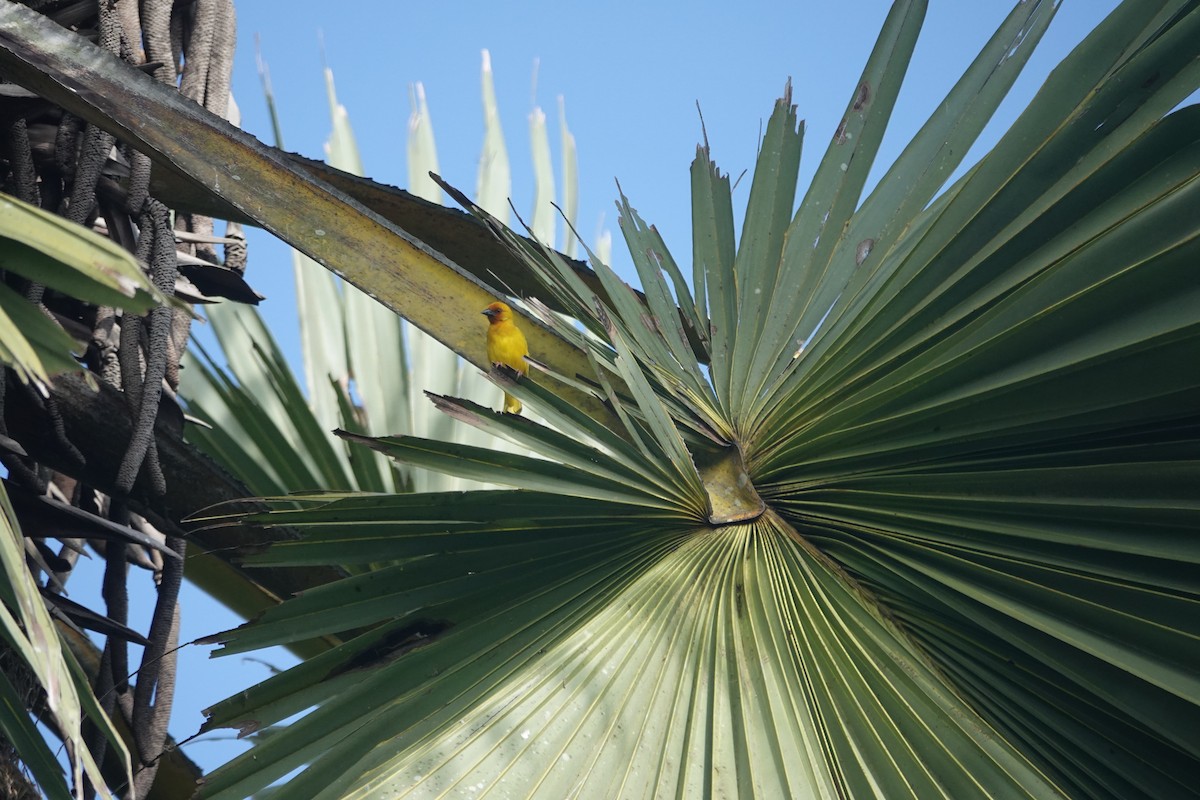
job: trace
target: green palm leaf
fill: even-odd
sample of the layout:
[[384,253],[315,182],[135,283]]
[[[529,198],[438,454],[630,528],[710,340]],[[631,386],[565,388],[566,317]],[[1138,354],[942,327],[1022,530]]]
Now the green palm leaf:
[[[810,187],[793,215],[801,130],[786,95],[769,123],[740,241],[735,241],[730,185],[702,146],[693,165],[693,283],[623,197],[621,223],[647,294],[630,293],[600,259],[592,258],[605,300],[562,259],[473,208],[582,327],[529,300],[547,367],[522,380],[498,371],[489,377],[546,411],[554,429],[437,392],[436,409],[531,451],[527,456],[422,437],[345,435],[401,462],[516,487],[497,491],[286,496],[248,513],[225,509],[206,522],[288,528],[304,535],[243,556],[261,566],[388,564],[309,591],[216,638],[226,654],[325,636],[339,645],[212,708],[208,725],[251,731],[308,713],[206,779],[205,796],[241,798],[303,768],[286,790],[293,797],[491,795],[496,796],[1195,797],[1200,715],[1196,480],[1200,458],[1197,255],[1197,109],[1174,107],[1200,84],[1200,3],[1126,2],[1063,63],[999,145],[952,186],[943,187],[1051,19],[1052,3],[1020,3],[916,139],[864,200],[866,178],[917,34],[924,4],[897,2]],[[449,323],[444,335],[465,353],[467,337]],[[344,246],[364,286],[374,279]]]
[[[140,312],[167,301],[147,279],[133,256],[112,242],[83,227],[7,195],[0,204],[0,262],[5,270],[71,296]],[[22,382],[31,382],[43,389],[51,375],[81,369],[70,353],[83,351],[63,329],[9,286],[0,284],[0,363],[12,367]]]
[[[23,537],[5,487],[0,483],[0,650],[5,665],[0,675],[0,735],[49,796],[62,799],[73,796],[56,754],[30,715],[31,698],[44,697],[44,717],[63,744],[70,767],[70,782],[81,788],[85,774],[102,796],[111,796],[101,771],[85,744],[83,728],[85,718],[107,738],[125,775],[129,776],[128,751],[94,698],[90,685],[61,639],[27,563],[32,541]],[[130,253],[95,232],[6,195],[0,203],[0,266],[4,271],[81,300],[140,312],[166,302]],[[45,394],[53,375],[82,370],[74,355],[85,350],[58,322],[7,285],[0,282],[0,363]]]
[[0,482],[0,561],[4,579],[0,581],[0,646],[7,656],[4,672],[0,672],[0,730],[45,791],[55,798],[72,797],[55,754],[33,723],[27,708],[29,685],[18,692],[9,676],[26,671],[45,693],[45,712],[63,743],[72,767],[72,784],[81,788],[84,774],[102,797],[112,797],[101,772],[84,741],[84,719],[99,729],[117,753],[127,779],[131,783],[128,749],[93,696],[88,680],[61,639],[32,574],[26,566],[24,542],[5,488]]

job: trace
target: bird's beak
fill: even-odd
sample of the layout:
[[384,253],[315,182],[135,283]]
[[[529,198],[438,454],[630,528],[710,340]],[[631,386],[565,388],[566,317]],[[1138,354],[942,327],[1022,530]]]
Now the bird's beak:
[[486,316],[491,317],[494,312],[490,309],[486,309],[480,313]]

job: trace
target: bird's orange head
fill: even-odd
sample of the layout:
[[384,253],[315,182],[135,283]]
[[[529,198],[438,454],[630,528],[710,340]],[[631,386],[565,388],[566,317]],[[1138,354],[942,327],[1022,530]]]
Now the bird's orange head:
[[512,312],[510,307],[504,302],[497,301],[492,303],[484,310],[481,313],[489,318],[490,323],[494,325],[503,322],[508,322],[512,320]]

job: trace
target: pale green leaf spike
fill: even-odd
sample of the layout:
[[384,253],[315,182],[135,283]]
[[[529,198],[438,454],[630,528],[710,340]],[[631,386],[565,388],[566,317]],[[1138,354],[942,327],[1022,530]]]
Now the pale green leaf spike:
[[554,248],[557,213],[554,209],[555,192],[552,162],[545,114],[541,108],[535,106],[529,116],[529,125],[535,186],[532,216],[530,227],[535,237],[548,247]]
[[346,108],[338,102],[335,89],[333,71],[326,66],[324,74],[331,120],[331,134],[324,147],[328,162],[339,169],[360,176],[364,173],[362,162]]
[[413,110],[409,117],[407,149],[408,161],[408,191],[431,202],[439,204],[444,204],[443,192],[432,179],[430,173],[440,174],[432,123],[426,99],[424,86],[420,81],[410,86],[410,104]]
[[506,225],[510,217],[509,200],[512,188],[511,169],[499,116],[489,50],[484,49],[482,54],[481,78],[485,133],[483,147],[479,162],[475,203]]
[[563,253],[570,257],[576,257],[578,249],[578,239],[574,232],[578,211],[578,156],[575,138],[568,128],[565,107],[565,99],[561,94],[558,98],[562,163],[562,210],[565,225]]
[[595,252],[598,258],[604,263],[611,263],[612,253],[612,236],[611,231],[603,230],[596,236]]

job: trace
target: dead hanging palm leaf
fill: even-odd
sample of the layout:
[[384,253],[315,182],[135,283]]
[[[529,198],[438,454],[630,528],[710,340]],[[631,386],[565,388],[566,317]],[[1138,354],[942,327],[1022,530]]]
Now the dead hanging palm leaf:
[[[14,615],[7,649],[31,665],[45,695],[8,696],[1,721],[43,791],[54,797],[70,796],[66,780],[23,709],[44,702],[74,764],[73,792],[109,792],[106,783],[143,796],[154,780],[164,748],[172,695],[177,591],[182,578],[183,538],[158,532],[130,499],[139,480],[157,498],[167,493],[155,438],[155,420],[170,413],[191,310],[177,298],[206,299],[206,293],[254,298],[238,272],[238,233],[214,237],[211,220],[172,211],[149,191],[151,165],[148,155],[116,139],[108,121],[81,119],[29,89],[6,84],[11,90],[0,98],[7,127],[3,182],[17,194],[0,208],[4,258],[0,268],[0,359],[14,370],[0,382],[0,432],[10,444],[3,460],[30,537],[62,538],[62,549],[55,553],[41,539],[24,538],[33,574],[6,573],[6,607]],[[41,4],[45,18],[15,3],[0,10],[4,37],[21,24],[48,25],[76,48],[82,46],[147,80],[166,85],[213,112],[225,114],[233,43],[232,3],[227,0],[186,8],[156,0],[139,4]],[[77,448],[57,394],[48,389],[51,374],[80,371],[87,364],[89,380],[117,388],[133,425],[115,471],[100,478],[110,492],[103,497],[86,481],[96,459]],[[107,643],[90,687],[52,626],[42,627],[23,597],[45,572],[41,598],[68,637],[81,625],[105,632]],[[86,540],[106,559],[105,615],[76,605],[59,596]],[[129,561],[154,573],[157,601],[146,637],[128,627],[125,588]],[[33,456],[46,428],[60,457],[47,465]],[[130,670],[127,642],[144,644],[140,669]],[[134,761],[115,732],[110,718],[127,724]],[[110,745],[116,749],[115,769],[102,777],[99,768]],[[213,242],[231,243],[226,264],[218,264]],[[8,501],[6,530],[22,542]],[[95,725],[85,738],[79,724],[84,713]],[[21,406],[11,415],[25,425],[7,426],[12,406]],[[68,28],[95,35],[95,46]],[[36,409],[36,425],[27,424],[28,409]]]

